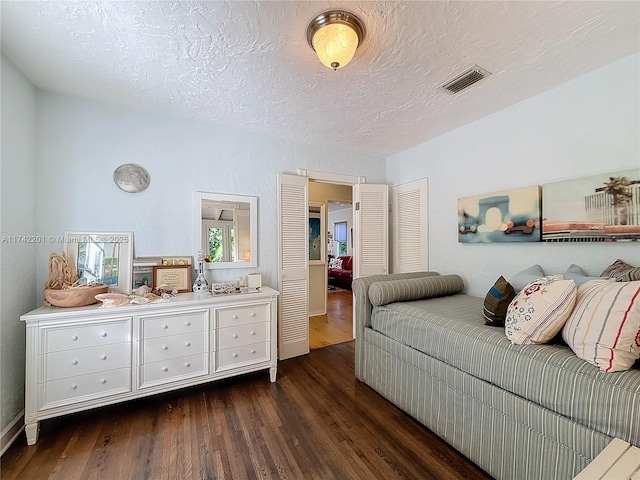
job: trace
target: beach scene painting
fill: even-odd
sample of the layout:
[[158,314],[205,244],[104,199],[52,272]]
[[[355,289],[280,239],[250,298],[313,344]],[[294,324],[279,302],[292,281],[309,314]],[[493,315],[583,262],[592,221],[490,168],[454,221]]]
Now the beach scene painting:
[[545,242],[635,242],[640,241],[640,168],[626,170],[547,184],[542,187],[543,208],[542,237]]
[[460,243],[493,243],[516,242],[539,242],[541,238],[540,229],[541,210],[540,187],[536,185],[469,197],[459,198],[458,203],[458,239]]

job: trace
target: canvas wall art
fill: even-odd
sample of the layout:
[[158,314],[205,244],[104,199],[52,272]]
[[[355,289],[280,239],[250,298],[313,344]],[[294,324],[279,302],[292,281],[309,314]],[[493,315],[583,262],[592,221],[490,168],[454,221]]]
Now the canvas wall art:
[[545,184],[542,188],[543,206],[542,239],[548,242],[561,242],[640,241],[640,168]]
[[540,232],[541,206],[540,197],[540,187],[536,185],[487,194],[466,197],[458,199],[458,240],[462,243],[532,242],[539,242],[541,237]]

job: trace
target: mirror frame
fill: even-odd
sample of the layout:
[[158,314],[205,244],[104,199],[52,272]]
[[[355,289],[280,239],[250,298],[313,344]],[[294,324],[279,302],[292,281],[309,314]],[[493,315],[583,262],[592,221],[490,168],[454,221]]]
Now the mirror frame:
[[249,203],[250,209],[250,243],[251,259],[247,261],[223,262],[204,262],[204,269],[241,268],[257,267],[258,241],[258,226],[257,197],[253,196],[248,196],[197,191],[195,194],[194,210],[195,236],[195,250],[197,259],[197,252],[204,249],[201,243],[202,235],[202,201],[207,200],[236,203]]
[[133,232],[92,232],[64,231],[64,238],[65,241],[63,247],[69,263],[77,270],[77,266],[79,243],[86,243],[90,240],[99,243],[118,243],[120,248],[118,259],[118,283],[114,286],[110,286],[109,291],[127,294],[131,293],[132,283],[133,238]]

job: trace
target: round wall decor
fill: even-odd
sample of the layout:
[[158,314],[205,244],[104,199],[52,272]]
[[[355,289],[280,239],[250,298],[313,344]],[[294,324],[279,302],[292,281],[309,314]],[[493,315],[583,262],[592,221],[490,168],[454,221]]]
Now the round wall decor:
[[130,163],[121,165],[114,171],[113,178],[117,186],[122,190],[128,193],[136,193],[144,190],[150,185],[150,175],[146,169],[139,165]]

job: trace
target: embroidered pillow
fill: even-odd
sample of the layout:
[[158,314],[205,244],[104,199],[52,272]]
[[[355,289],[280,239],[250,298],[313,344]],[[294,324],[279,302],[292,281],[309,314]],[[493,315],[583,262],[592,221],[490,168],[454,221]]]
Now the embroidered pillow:
[[640,281],[640,267],[634,267],[619,259],[605,269],[602,273],[602,277],[608,277],[615,278],[617,282]]
[[556,275],[535,280],[522,289],[508,307],[505,322],[505,333],[513,344],[542,344],[548,342],[562,329],[574,306],[576,299],[576,286],[575,282]]
[[615,282],[596,280],[586,283],[578,288],[576,304],[574,310],[563,328],[562,335],[565,341],[578,357],[598,367],[602,372],[612,372],[628,370],[640,356],[640,281],[626,282]]
[[485,319],[485,324],[487,325],[503,327],[508,307],[516,294],[512,285],[501,276],[493,285],[485,297],[483,308],[483,315]]

